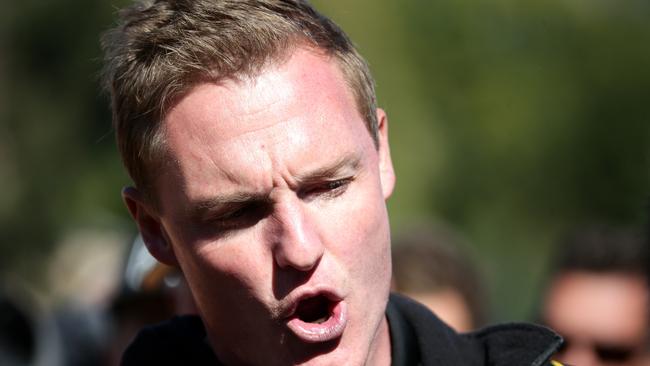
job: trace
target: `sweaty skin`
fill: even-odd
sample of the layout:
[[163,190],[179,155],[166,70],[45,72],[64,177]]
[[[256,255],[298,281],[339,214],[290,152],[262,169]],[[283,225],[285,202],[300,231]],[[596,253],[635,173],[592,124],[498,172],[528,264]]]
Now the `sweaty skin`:
[[[151,253],[164,263],[180,266],[190,286],[213,348],[219,359],[229,365],[390,365],[390,341],[384,313],[388,296],[391,269],[388,218],[385,202],[394,188],[394,175],[387,142],[387,120],[383,110],[377,110],[380,134],[377,149],[336,62],[311,49],[297,48],[283,64],[269,66],[254,78],[198,84],[177,103],[164,120],[169,165],[157,180],[159,209],[155,210],[144,202],[140,193],[133,188],[124,190],[125,202],[138,223]],[[299,301],[317,295],[327,298],[334,308],[331,319],[320,324],[297,321],[294,312]]]

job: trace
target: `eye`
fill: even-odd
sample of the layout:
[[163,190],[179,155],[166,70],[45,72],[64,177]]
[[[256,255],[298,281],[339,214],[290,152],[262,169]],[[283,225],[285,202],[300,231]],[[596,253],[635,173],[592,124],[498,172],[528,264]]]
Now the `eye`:
[[326,199],[338,197],[346,191],[353,179],[354,178],[346,178],[344,179],[339,179],[325,182],[311,187],[305,190],[301,195],[304,198],[324,198]]
[[606,363],[621,363],[619,364],[627,363],[635,354],[635,347],[632,345],[621,345],[595,344],[595,350],[600,360]]
[[219,218],[220,221],[226,221],[235,220],[241,218],[241,217],[246,215],[248,211],[252,211],[250,205],[246,205],[238,208],[227,213],[220,217]]
[[329,182],[325,185],[327,190],[334,190],[339,188],[345,185],[347,182],[343,180],[337,180],[335,181]]
[[268,206],[263,203],[247,203],[233,208],[230,210],[212,219],[210,224],[220,229],[232,230],[241,229],[252,226],[267,215],[269,210]]

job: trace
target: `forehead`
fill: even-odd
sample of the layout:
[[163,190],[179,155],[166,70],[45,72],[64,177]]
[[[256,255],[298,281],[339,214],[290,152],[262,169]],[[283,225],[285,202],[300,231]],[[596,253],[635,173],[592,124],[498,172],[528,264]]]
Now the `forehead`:
[[[194,189],[210,187],[217,189],[243,183],[257,186],[269,183],[274,173],[290,175],[301,169],[314,169],[325,160],[338,160],[342,154],[356,154],[372,145],[372,141],[336,61],[308,49],[298,49],[282,64],[268,67],[255,77],[200,84],[195,87],[171,109],[164,121],[167,147],[176,163],[182,186],[188,194]],[[217,186],[209,182],[221,182]]]
[[617,339],[621,341],[637,341],[645,338],[648,321],[648,289],[642,277],[629,274],[581,272],[577,271],[560,275],[554,282],[549,292],[546,307],[546,316],[551,326],[567,335],[593,337],[605,340]]
[[[218,129],[218,138],[225,140],[249,132],[264,128],[278,122],[272,118],[275,112],[281,119],[288,120],[293,114],[306,112],[299,100],[307,100],[318,103],[311,105],[311,112],[318,113],[322,106],[334,103],[341,109],[347,109],[349,102],[353,101],[351,92],[335,59],[324,55],[317,50],[310,48],[297,48],[287,57],[271,63],[256,75],[225,79],[216,83],[199,83],[172,108],[164,121],[166,130],[183,129],[190,134],[194,132],[191,128],[205,128],[207,124],[214,124],[212,128]],[[259,114],[267,114],[268,118],[259,118]],[[219,116],[213,115],[218,108]],[[298,103],[287,104],[290,100]],[[187,123],[189,119],[197,123]],[[217,122],[214,117],[219,117]]]

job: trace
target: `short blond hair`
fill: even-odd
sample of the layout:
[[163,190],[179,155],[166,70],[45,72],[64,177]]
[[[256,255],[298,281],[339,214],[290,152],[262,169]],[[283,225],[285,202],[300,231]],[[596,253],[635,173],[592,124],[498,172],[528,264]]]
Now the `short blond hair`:
[[103,35],[102,42],[105,58],[103,77],[105,88],[111,96],[113,120],[119,150],[124,164],[135,184],[153,204],[155,174],[164,164],[165,142],[161,121],[177,100],[199,82],[220,80],[256,75],[268,64],[281,61],[296,48],[302,46],[310,47],[336,60],[356,101],[357,107],[376,145],[378,140],[374,83],[367,64],[343,31],[330,20],[317,12],[304,0],[143,0],[121,11],[118,25]]

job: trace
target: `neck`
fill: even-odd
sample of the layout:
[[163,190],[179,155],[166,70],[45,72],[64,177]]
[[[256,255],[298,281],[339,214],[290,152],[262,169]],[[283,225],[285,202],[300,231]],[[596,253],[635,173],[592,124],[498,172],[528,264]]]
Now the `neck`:
[[384,316],[379,326],[375,337],[371,346],[371,350],[365,366],[391,366],[391,349],[390,336],[387,319]]

